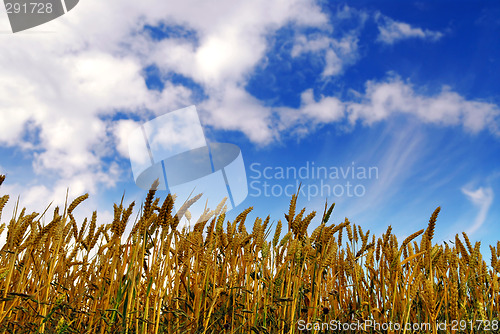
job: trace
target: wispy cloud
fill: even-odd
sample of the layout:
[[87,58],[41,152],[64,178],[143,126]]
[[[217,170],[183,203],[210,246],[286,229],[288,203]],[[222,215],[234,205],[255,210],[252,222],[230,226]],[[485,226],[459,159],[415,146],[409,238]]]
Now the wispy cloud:
[[[394,203],[397,196],[405,192],[403,185],[410,180],[417,165],[420,163],[424,153],[425,142],[425,138],[416,124],[397,124],[397,122],[390,125],[388,129],[383,133],[378,141],[368,144],[356,153],[358,160],[364,159],[379,170],[379,178],[371,180],[366,186],[366,195],[355,202],[351,201],[346,203],[345,211],[349,212],[349,216],[358,217],[364,216],[365,218],[372,216],[379,215],[388,203]],[[394,128],[398,128],[397,132]]]
[[432,41],[437,41],[445,35],[442,32],[419,28],[420,27],[415,27],[407,23],[396,21],[379,13],[374,17],[378,23],[379,34],[377,40],[380,42],[388,44],[392,44],[405,39],[417,38]]
[[471,227],[467,231],[468,234],[472,234],[478,230],[482,226],[486,219],[490,208],[493,202],[494,194],[493,189],[489,187],[487,188],[480,187],[475,190],[464,188],[460,189],[464,195],[465,194],[469,201],[471,201],[479,210],[473,223]]

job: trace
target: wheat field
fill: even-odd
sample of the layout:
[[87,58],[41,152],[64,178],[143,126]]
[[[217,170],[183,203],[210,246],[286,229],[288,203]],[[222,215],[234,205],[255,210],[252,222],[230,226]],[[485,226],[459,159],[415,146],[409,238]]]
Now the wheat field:
[[[65,207],[41,214],[21,210],[7,223],[1,223],[0,230],[6,237],[0,253],[0,333],[309,333],[360,332],[353,328],[333,330],[322,325],[362,322],[410,324],[429,323],[427,330],[405,329],[364,328],[361,332],[378,333],[402,332],[461,333],[498,332],[499,302],[500,242],[490,248],[492,260],[484,261],[480,251],[480,241],[473,244],[465,233],[457,235],[453,243],[433,244],[433,236],[440,207],[431,214],[427,229],[415,232],[400,243],[389,227],[379,238],[346,219],[342,224],[328,224],[334,207],[326,205],[318,227],[308,236],[308,227],[317,213],[296,208],[297,196],[293,196],[283,221],[271,224],[271,217],[254,219],[252,231],[247,231],[247,217],[253,208],[246,209],[231,222],[226,219],[224,201],[213,211],[206,210],[191,228],[178,229],[183,216],[191,218],[188,209],[200,196],[183,204],[176,214],[172,214],[174,199],[170,194],[161,203],[153,187],[145,199],[137,219],[130,219],[135,205],[114,204],[114,221],[97,227],[97,212],[82,222],[75,221],[74,211],[89,195],[80,196]],[[7,195],[0,198],[0,220],[2,210],[9,199]],[[438,323],[456,324],[443,331]],[[42,226],[42,215],[48,223]],[[6,177],[0,176],[0,186]]]

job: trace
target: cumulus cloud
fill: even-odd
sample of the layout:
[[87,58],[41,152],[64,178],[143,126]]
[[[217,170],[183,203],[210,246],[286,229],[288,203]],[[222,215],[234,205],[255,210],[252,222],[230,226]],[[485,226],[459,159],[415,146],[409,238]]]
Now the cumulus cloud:
[[304,136],[314,131],[319,126],[330,123],[338,122],[345,118],[345,104],[339,99],[335,97],[322,96],[317,99],[314,96],[313,89],[308,89],[301,94],[301,104],[299,108],[287,108],[289,107],[276,108],[274,111],[276,115],[274,130],[280,132],[291,132],[294,134]]
[[479,101],[471,101],[444,87],[440,93],[433,96],[428,96],[416,93],[411,84],[403,81],[397,77],[393,77],[385,81],[371,81],[367,82],[365,91],[360,102],[350,102],[347,106],[349,122],[354,123],[359,120],[366,124],[371,124],[377,121],[383,120],[395,113],[404,113],[414,115],[424,122],[443,125],[462,126],[468,131],[474,133],[488,128],[494,135],[500,135],[498,124],[498,118],[500,114],[499,106],[491,103]]
[[267,144],[275,140],[277,135],[276,131],[272,128],[271,119],[272,114],[270,109],[262,104],[262,102],[251,95],[242,87],[236,85],[227,85],[220,91],[214,92],[209,99],[200,104],[200,110],[214,111],[209,113],[205,120],[206,124],[212,125],[216,128],[243,132],[249,139],[255,143],[262,144]]
[[[103,162],[116,152],[126,158],[126,132],[131,130],[133,123],[112,119],[118,111],[143,120],[193,103],[191,90],[183,85],[167,82],[161,92],[148,90],[142,70],[153,63],[164,73],[174,72],[186,76],[202,86],[210,97],[206,102],[207,119],[225,128],[242,130],[257,142],[271,139],[262,105],[241,88],[247,75],[262,57],[267,47],[266,35],[289,22],[301,26],[319,26],[327,23],[327,18],[316,4],[308,0],[287,1],[224,1],[217,4],[194,1],[178,3],[159,3],[151,1],[124,1],[120,3],[120,10],[116,10],[116,4],[108,2],[83,3],[63,17],[24,33],[2,36],[2,52],[0,56],[0,110],[2,117],[0,124],[0,145],[23,148],[32,154],[34,171],[42,175],[49,172],[57,173],[66,185],[80,192],[92,190],[99,186],[114,184],[105,175],[119,178],[119,171],[113,169],[115,165]],[[152,38],[144,29],[144,25],[182,25],[194,31],[195,38],[176,36],[159,41]],[[7,16],[0,10],[1,30],[9,30]],[[244,117],[252,119],[243,127],[237,125]],[[44,187],[33,187],[33,193],[39,193]],[[46,191],[54,195],[56,186]]]
[[358,58],[358,39],[355,33],[350,33],[340,39],[332,38],[320,35],[307,36],[302,34],[297,36],[291,53],[292,57],[297,57],[303,54],[315,54],[315,56],[322,55],[325,64],[322,76],[325,77],[333,76],[341,74],[346,67],[354,63]]
[[[367,12],[344,5],[336,10],[330,18],[330,25],[323,26],[323,32],[303,33],[298,33],[294,38],[291,56],[295,58],[305,55],[312,55],[317,58],[321,58],[324,64],[324,68],[321,77],[326,78],[342,74],[346,68],[354,64],[359,58],[359,35],[365,24],[369,16]],[[350,22],[354,26],[340,34],[333,33],[343,22]]]
[[432,41],[437,41],[445,35],[441,32],[412,26],[407,23],[396,21],[379,13],[375,16],[378,23],[379,34],[377,40],[382,43],[391,44],[406,39],[417,38]]
[[276,108],[272,111],[277,115],[278,122],[268,131],[275,132],[274,137],[279,138],[279,132],[285,132],[291,129],[305,135],[314,131],[318,125],[346,122],[352,126],[359,122],[367,126],[387,119],[396,114],[406,114],[417,118],[422,122],[445,126],[461,126],[470,133],[475,133],[485,130],[496,136],[500,136],[500,108],[496,105],[488,102],[468,100],[445,86],[439,93],[429,96],[417,93],[411,83],[405,82],[398,77],[392,76],[382,81],[367,81],[365,92],[354,92],[356,100],[342,100],[336,97],[328,96],[315,97],[312,89],[305,90],[301,95],[301,105],[297,108]]
[[267,35],[287,24],[295,24],[299,26],[318,27],[328,24],[328,18],[314,2],[309,0],[297,0],[288,2],[259,0],[250,2],[240,1],[221,1],[217,6],[191,1],[191,7],[173,11],[166,10],[165,13],[172,13],[176,21],[194,29],[198,37],[197,42],[175,39],[165,40],[157,46],[151,60],[159,64],[161,69],[165,71],[172,70],[191,78],[208,89],[219,89],[227,83],[241,82],[263,57],[267,47]]

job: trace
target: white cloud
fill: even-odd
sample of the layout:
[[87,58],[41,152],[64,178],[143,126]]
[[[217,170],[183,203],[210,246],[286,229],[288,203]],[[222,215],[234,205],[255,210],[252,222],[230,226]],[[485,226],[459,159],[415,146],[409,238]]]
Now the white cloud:
[[429,30],[411,26],[410,24],[396,21],[379,13],[374,17],[378,23],[379,34],[377,40],[384,43],[393,44],[398,41],[406,39],[417,38],[433,41],[437,41],[445,35],[442,32]]
[[109,187],[114,186],[120,172],[118,165],[112,165],[107,172],[99,172],[90,170],[67,178],[63,177],[57,180],[54,184],[48,185],[40,184],[36,181],[30,180],[25,183],[11,183],[9,176],[0,189],[0,194],[9,194],[11,197],[3,213],[10,214],[15,208],[17,199],[16,196],[19,195],[19,204],[20,208],[26,207],[28,210],[42,213],[50,203],[52,210],[58,205],[61,213],[64,208],[67,194],[69,201],[87,192],[90,194],[90,199],[85,202],[93,203],[86,210],[82,211],[82,218],[89,216],[96,207],[102,208],[102,203],[99,202],[98,193],[100,189],[98,185],[104,184]]
[[243,87],[236,85],[227,85],[220,91],[213,91],[209,99],[200,104],[200,110],[206,111],[205,123],[220,129],[239,131],[243,132],[250,140],[256,143],[265,144],[269,143],[275,139],[277,134],[271,123],[271,110],[263,105],[261,101],[250,95]]
[[[267,47],[266,36],[287,23],[309,26],[322,26],[328,23],[327,17],[313,1],[306,0],[286,1],[266,1],[260,0],[250,2],[246,1],[223,1],[215,6],[211,3],[208,7],[205,3],[192,2],[192,6],[187,12],[177,10],[172,13],[175,20],[195,29],[198,37],[197,47],[190,41],[176,39],[163,41],[156,50],[151,59],[160,64],[163,70],[174,70],[193,79],[207,88],[220,88],[227,82],[233,84],[241,81],[253,69],[263,56]],[[212,8],[217,6],[218,10],[214,13]]]
[[346,66],[353,64],[358,58],[358,39],[353,32],[340,39],[329,38],[329,37],[319,35],[315,36],[310,36],[300,35],[296,37],[291,53],[292,57],[297,57],[303,54],[314,54],[315,56],[322,55],[325,65],[322,75],[324,77],[334,76],[342,73]]
[[125,120],[120,120],[113,125],[111,130],[114,136],[116,148],[119,154],[124,157],[129,158],[129,135],[135,130],[141,126],[141,123],[127,119],[123,119]]
[[309,89],[302,93],[301,97],[302,101],[302,108],[301,106],[302,113],[306,115],[312,119],[316,122],[325,123],[330,123],[342,119],[344,115],[344,106],[342,102],[338,99],[334,97],[322,97],[317,103],[315,100],[313,94],[313,90]]
[[[325,78],[342,74],[346,67],[354,64],[359,58],[358,45],[359,39],[358,37],[368,18],[368,14],[364,11],[357,10],[345,5],[335,12],[330,19],[330,25],[325,25],[322,32],[306,34],[301,33],[296,35],[292,46],[291,56],[295,58],[305,54],[312,55],[323,60],[324,66],[322,77]],[[355,23],[354,27],[347,31],[343,32],[335,37],[331,37],[336,28],[335,25],[347,20],[351,23]]]
[[490,208],[493,202],[494,194],[493,189],[489,187],[487,188],[480,187],[475,190],[469,189],[464,187],[461,190],[464,195],[479,209],[479,211],[471,227],[467,230],[467,234],[472,234],[478,230],[482,226],[486,219]]
[[345,104],[337,98],[333,97],[328,97],[322,96],[316,101],[313,90],[309,89],[301,93],[301,104],[299,108],[277,108],[276,111],[278,120],[275,126],[276,130],[283,132],[291,130],[294,134],[306,135],[314,130],[317,126],[340,121],[345,117]]
[[[59,182],[53,186],[38,184],[14,189],[26,195],[28,203],[37,197],[45,199],[62,194],[61,187],[69,187],[79,193],[113,185],[121,176],[115,164],[102,162],[116,151],[121,155],[127,157],[125,141],[126,133],[132,126],[131,122],[110,121],[117,111],[142,119],[148,118],[147,109],[157,115],[192,104],[192,91],[186,87],[167,82],[162,92],[147,90],[142,70],[153,63],[164,73],[175,72],[193,80],[201,86],[210,98],[204,102],[205,119],[218,127],[243,131],[255,142],[270,142],[274,135],[269,126],[270,111],[243,89],[247,76],[263,57],[268,46],[267,35],[285,25],[291,23],[297,26],[319,27],[328,24],[328,18],[312,0],[283,1],[279,0],[236,1],[226,0],[216,3],[194,1],[172,2],[138,1],[126,0],[118,4],[111,2],[82,2],[73,10],[59,19],[22,33],[2,35],[2,51],[0,58],[0,145],[21,147],[33,156],[33,169],[39,174],[59,175]],[[155,25],[161,23],[168,25],[180,25],[194,32],[194,37],[171,37],[161,41],[152,40],[143,30],[144,24]],[[4,11],[0,11],[0,29],[9,30],[7,17]]]
[[[127,132],[134,126],[132,122],[110,120],[117,111],[142,119],[193,104],[190,88],[166,82],[163,92],[147,90],[142,71],[148,65],[156,65],[162,74],[173,72],[185,76],[201,86],[208,99],[198,105],[204,122],[217,128],[242,132],[253,142],[263,144],[279,139],[281,133],[295,129],[307,134],[318,125],[344,121],[346,116],[353,123],[359,120],[369,123],[384,119],[394,112],[409,112],[425,121],[447,124],[460,124],[474,132],[492,125],[499,108],[488,103],[466,100],[454,92],[445,91],[431,98],[416,94],[410,85],[397,80],[382,82],[369,82],[361,102],[342,101],[336,97],[325,96],[315,99],[312,90],[304,90],[299,108],[270,108],[244,90],[248,77],[263,58],[269,47],[267,37],[286,25],[316,28],[320,31],[332,31],[329,18],[313,0],[272,0],[204,2],[191,0],[180,2],[144,0],[140,1],[124,0],[119,3],[106,1],[82,2],[65,16],[25,33],[2,35],[2,50],[0,60],[0,145],[22,147],[33,155],[33,167],[38,174],[50,173],[59,175],[59,181],[51,186],[39,184],[15,188],[20,193],[31,193],[26,200],[57,197],[69,186],[76,195],[114,185],[122,175],[117,165],[102,162],[116,151],[123,157],[127,156]],[[334,38],[321,35],[297,35],[292,51],[294,57],[310,53],[320,54],[324,62],[323,78],[337,75],[358,59],[358,31],[355,29]],[[180,25],[193,32],[194,37],[174,36],[158,42],[142,31],[145,24]],[[401,36],[436,38],[436,33],[395,23],[397,27],[387,31],[394,41]],[[345,6],[334,20],[350,19],[357,14],[360,28],[366,19],[366,13],[356,13]],[[6,14],[0,10],[0,30],[9,30]],[[37,140],[26,140],[26,133],[37,131]]]
[[[410,83],[404,82],[399,77],[391,77],[383,81],[367,81],[365,92],[354,92],[357,101],[341,100],[337,97],[323,96],[316,101],[312,88],[305,90],[301,95],[301,105],[297,108],[276,108],[272,111],[277,117],[277,121],[266,133],[266,138],[279,138],[281,132],[291,131],[303,135],[314,132],[317,126],[322,124],[347,122],[353,126],[358,122],[368,125],[385,120],[396,114],[407,114],[415,117],[423,122],[446,126],[461,126],[470,133],[476,133],[488,129],[493,135],[500,136],[499,120],[500,114],[500,108],[495,104],[479,101],[468,100],[445,87],[437,94],[430,96],[418,94]],[[265,115],[266,119],[270,117],[265,109],[261,109],[261,115]],[[268,120],[263,124],[268,124]]]
[[358,119],[367,125],[377,121],[383,120],[395,113],[405,113],[414,115],[424,122],[453,126],[461,125],[468,131],[474,133],[488,128],[494,135],[500,135],[496,118],[500,115],[500,110],[497,105],[479,101],[470,101],[445,87],[439,94],[430,97],[416,93],[411,84],[407,83],[396,77],[383,82],[368,81],[366,85],[366,89],[361,102],[350,102],[347,107],[349,121],[354,124]]

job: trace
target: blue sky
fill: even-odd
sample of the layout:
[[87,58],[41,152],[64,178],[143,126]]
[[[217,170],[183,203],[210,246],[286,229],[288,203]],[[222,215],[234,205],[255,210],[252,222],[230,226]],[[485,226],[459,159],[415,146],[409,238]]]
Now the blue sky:
[[[0,193],[8,193],[33,210],[40,210],[50,202],[63,203],[67,188],[72,198],[88,191],[92,198],[79,210],[82,216],[97,208],[102,223],[111,217],[112,203],[118,201],[125,190],[125,200],[141,202],[146,193],[135,185],[129,159],[128,140],[130,133],[143,123],[171,111],[195,104],[208,141],[233,143],[241,148],[249,187],[249,195],[236,209],[229,212],[230,218],[250,205],[255,208],[249,220],[270,215],[273,220],[283,219],[290,199],[284,192],[302,184],[298,205],[321,215],[325,202],[336,203],[332,222],[342,222],[344,217],[380,235],[390,224],[401,239],[426,225],[436,206],[441,206],[435,239],[448,240],[464,231],[484,245],[495,244],[500,227],[499,192],[500,186],[500,3],[493,1],[437,1],[433,2],[357,1],[349,3],[305,0],[281,1],[221,1],[216,4],[189,0],[182,3],[122,0],[119,4],[112,2],[95,3],[83,2],[63,17],[29,31],[11,34],[6,13],[0,9],[0,40],[0,171],[9,176]],[[378,171],[370,177],[281,177],[279,169],[315,171],[312,166],[332,171]],[[323,187],[337,192],[316,192]],[[13,210],[13,200],[6,210]]]

